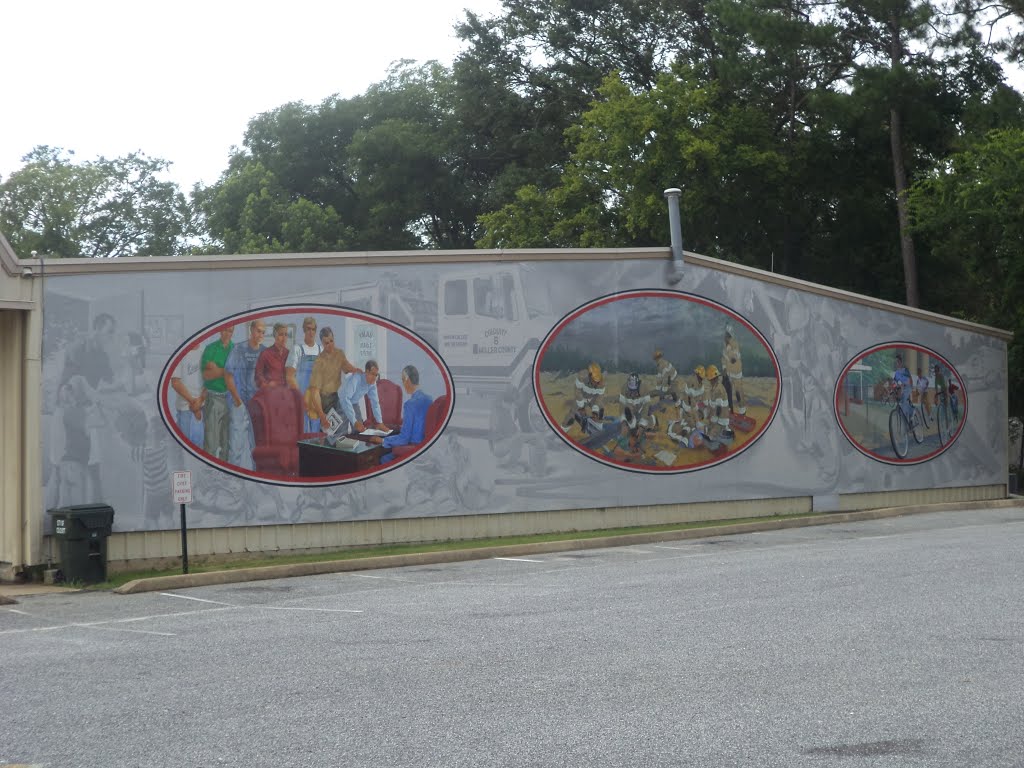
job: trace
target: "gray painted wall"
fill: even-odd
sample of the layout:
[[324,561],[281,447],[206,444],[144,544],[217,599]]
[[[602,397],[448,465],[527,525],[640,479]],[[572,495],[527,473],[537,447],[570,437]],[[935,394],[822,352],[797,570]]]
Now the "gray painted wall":
[[[190,527],[433,516],[852,493],[997,484],[1006,479],[1006,344],[998,338],[690,264],[681,283],[671,288],[724,305],[760,332],[778,357],[782,393],[771,425],[736,458],[688,473],[645,474],[601,463],[575,450],[542,419],[532,397],[531,370],[537,343],[570,312],[601,295],[647,289],[666,290],[664,262],[638,260],[411,265],[394,267],[342,266],[50,276],[46,281],[43,356],[43,439],[45,507],[102,501],[115,507],[115,531],[173,529],[177,524],[167,474],[180,468],[193,471],[197,500],[188,513]],[[451,421],[441,438],[421,455],[387,473],[333,487],[286,487],[250,481],[212,468],[179,447],[158,416],[159,373],[183,341],[225,318],[261,306],[304,302],[331,304],[375,313],[411,329],[436,348],[452,372],[456,399]],[[890,341],[922,345],[942,355],[962,377],[970,412],[957,439],[946,451],[924,463],[900,466],[875,461],[854,448],[839,428],[832,403],[836,381],[846,365],[866,349]],[[66,348],[82,339],[99,313],[113,314],[117,322],[114,362],[123,389],[101,394],[102,406],[91,418],[90,473],[98,476],[102,498],[80,497],[59,482],[63,443],[56,397]],[[459,310],[457,292],[446,285],[467,277],[469,293],[505,287],[505,306],[479,313],[449,314]],[[143,373],[128,379],[127,333],[144,333],[150,341]],[[653,339],[625,337],[616,344],[634,344],[648,357]],[[440,380],[423,382],[426,391],[443,386]]]

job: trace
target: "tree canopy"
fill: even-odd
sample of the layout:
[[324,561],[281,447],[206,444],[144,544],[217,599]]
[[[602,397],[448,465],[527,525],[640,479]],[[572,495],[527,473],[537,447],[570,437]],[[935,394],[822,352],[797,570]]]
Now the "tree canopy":
[[1009,372],[1012,413],[1024,407],[1024,220],[1024,129],[995,130],[949,158],[948,165],[916,186],[910,198],[916,231],[927,245],[936,266],[926,274],[926,288],[949,313],[980,323],[1017,330],[1009,348]]
[[134,153],[122,158],[74,162],[69,154],[58,148],[39,146],[23,158],[25,165],[0,184],[0,226],[17,254],[24,257],[35,251],[52,256],[102,258],[125,256],[173,255],[186,251],[192,230],[191,207],[175,184],[157,178],[168,162]]

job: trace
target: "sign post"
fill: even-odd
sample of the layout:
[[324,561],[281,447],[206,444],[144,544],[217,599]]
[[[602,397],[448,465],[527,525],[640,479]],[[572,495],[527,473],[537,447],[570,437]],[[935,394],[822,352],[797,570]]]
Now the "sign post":
[[188,574],[187,526],[186,521],[186,505],[192,502],[192,482],[191,471],[173,471],[172,480],[172,490],[174,503],[180,504],[180,516],[182,551],[182,574]]

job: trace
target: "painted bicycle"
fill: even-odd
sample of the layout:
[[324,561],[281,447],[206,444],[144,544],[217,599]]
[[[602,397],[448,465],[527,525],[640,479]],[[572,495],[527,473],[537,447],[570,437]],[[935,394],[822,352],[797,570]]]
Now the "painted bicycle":
[[889,433],[891,445],[896,456],[901,459],[906,458],[909,452],[911,435],[917,444],[921,444],[924,439],[925,424],[922,410],[919,406],[915,406],[908,401],[906,410],[902,402],[903,385],[893,381],[888,388],[884,400],[885,404],[893,406],[889,416]]
[[944,444],[949,441],[956,432],[959,424],[961,413],[959,398],[955,385],[948,388],[944,387],[942,391],[937,392],[935,410],[940,445]]

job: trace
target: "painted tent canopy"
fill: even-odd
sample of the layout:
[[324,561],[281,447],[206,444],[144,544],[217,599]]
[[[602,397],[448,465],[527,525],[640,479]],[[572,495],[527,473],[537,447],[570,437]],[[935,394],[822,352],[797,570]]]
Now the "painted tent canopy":
[[[425,341],[407,328],[370,313],[323,305],[300,304],[260,308],[225,318],[186,339],[171,355],[161,375],[158,391],[160,414],[174,439],[186,450],[212,467],[244,478],[281,485],[332,485],[358,480],[386,471],[415,457],[436,440],[450,419],[453,403],[452,378],[442,359]],[[421,411],[415,422],[424,426],[421,434],[402,428],[406,403]],[[418,387],[414,395],[404,388],[407,380]]]
[[777,357],[759,330],[733,310],[704,298],[680,292],[653,290],[618,293],[598,299],[571,311],[548,335],[538,351],[534,374],[538,402],[548,423],[568,445],[590,458],[612,467],[647,473],[683,473],[719,464],[746,450],[766,431],[777,411],[781,387]]

